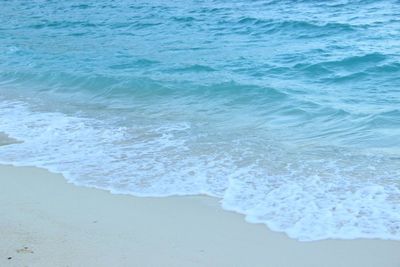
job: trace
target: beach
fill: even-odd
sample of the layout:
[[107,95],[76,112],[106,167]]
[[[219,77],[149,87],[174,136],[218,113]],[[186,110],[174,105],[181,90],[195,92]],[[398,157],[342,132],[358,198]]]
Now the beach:
[[75,186],[66,182],[62,175],[51,173],[43,169],[32,167],[16,167],[8,165],[0,165],[0,172],[0,266],[175,266],[230,266],[337,267],[346,266],[359,267],[400,267],[400,241],[359,239],[355,240],[329,240],[310,242],[301,242],[288,238],[285,234],[269,231],[265,225],[247,223],[242,215],[222,210],[217,199],[204,196],[153,198],[139,198],[128,195],[113,195],[106,191]]
[[325,1],[146,1],[89,1],[52,1],[40,4],[35,1],[7,1],[0,20],[0,126],[0,163],[18,166],[36,166],[63,175],[66,181],[77,186],[95,188],[116,194],[155,198],[162,197],[162,203],[176,196],[213,196],[215,208],[242,214],[247,222],[264,224],[270,229],[302,242],[357,239],[400,240],[400,87],[399,4],[395,0]]
[[297,267],[400,267],[400,6],[398,0],[320,1],[197,1],[123,1],[22,1],[3,1],[0,30],[0,267],[122,267],[126,266]]

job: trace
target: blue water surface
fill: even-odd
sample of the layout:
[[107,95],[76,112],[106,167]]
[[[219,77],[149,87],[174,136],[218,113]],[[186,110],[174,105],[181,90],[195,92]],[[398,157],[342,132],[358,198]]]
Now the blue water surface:
[[159,196],[205,194],[220,198],[223,208],[245,214],[248,221],[265,223],[271,228],[301,240],[314,240],[330,238],[369,238],[400,239],[400,2],[387,0],[321,1],[250,1],[246,0],[224,1],[126,1],[21,1],[2,1],[0,16],[0,130],[24,142],[0,148],[0,160],[5,163],[42,166],[62,173],[73,183],[138,196]]

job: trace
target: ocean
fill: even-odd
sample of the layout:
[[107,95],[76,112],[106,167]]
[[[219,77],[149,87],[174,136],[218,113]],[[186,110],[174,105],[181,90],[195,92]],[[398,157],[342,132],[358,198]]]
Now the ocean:
[[244,214],[247,221],[266,224],[270,228],[302,241],[329,239],[375,238],[400,240],[400,2],[387,0],[275,1],[224,0],[150,1],[103,1],[32,1],[3,1],[0,13],[0,131],[21,142],[0,147],[0,161],[7,164],[40,166],[63,174],[70,183],[107,190],[112,193],[156,197],[206,194],[219,199],[224,209]]

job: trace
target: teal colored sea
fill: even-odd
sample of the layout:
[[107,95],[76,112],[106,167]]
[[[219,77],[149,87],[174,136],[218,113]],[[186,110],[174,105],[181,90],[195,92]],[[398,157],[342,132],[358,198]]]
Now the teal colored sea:
[[224,209],[244,214],[247,221],[266,224],[270,228],[302,241],[329,239],[375,238],[400,240],[400,2],[387,0],[291,0],[217,0],[193,0],[183,1],[139,0],[35,1],[2,1],[0,12],[0,130],[21,142],[0,147],[0,162],[18,165],[32,165],[63,173],[67,180],[77,185],[99,188],[118,194],[155,197],[205,194],[219,199]]

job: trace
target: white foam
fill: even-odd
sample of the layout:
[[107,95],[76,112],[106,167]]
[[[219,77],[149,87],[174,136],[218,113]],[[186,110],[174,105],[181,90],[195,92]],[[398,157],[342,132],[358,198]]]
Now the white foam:
[[0,162],[18,165],[31,165],[44,167],[52,171],[63,173],[69,181],[75,184],[105,189],[115,193],[142,196],[160,196],[206,194],[221,198],[223,208],[245,214],[248,221],[266,223],[272,230],[285,232],[291,237],[305,241],[332,238],[379,238],[400,240],[400,199],[398,162],[380,157],[359,156],[333,151],[306,154],[309,150],[291,150],[265,140],[253,140],[251,136],[238,136],[231,140],[213,139],[205,134],[198,133],[190,122],[180,121],[166,121],[154,123],[133,122],[131,126],[117,126],[111,122],[93,118],[73,116],[55,112],[32,111],[26,104],[19,101],[0,101],[0,130],[23,142],[6,146],[0,148]]

